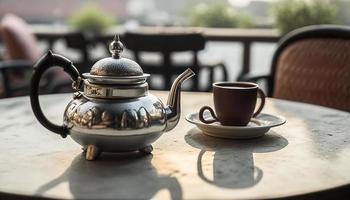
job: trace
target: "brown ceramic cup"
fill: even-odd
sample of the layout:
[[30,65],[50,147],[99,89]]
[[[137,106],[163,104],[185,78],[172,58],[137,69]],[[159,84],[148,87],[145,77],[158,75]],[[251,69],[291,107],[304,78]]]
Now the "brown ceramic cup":
[[[248,82],[218,82],[213,84],[213,93],[215,112],[211,107],[207,106],[202,107],[199,112],[199,118],[202,122],[207,124],[212,123],[217,121],[226,126],[246,126],[249,122],[251,118],[256,116],[260,113],[264,106],[265,102],[265,95],[263,91],[259,88],[257,84]],[[214,119],[209,120],[204,118],[203,115],[205,110],[208,110],[213,118]],[[260,96],[261,102],[256,112],[254,112],[256,105],[258,95]]]

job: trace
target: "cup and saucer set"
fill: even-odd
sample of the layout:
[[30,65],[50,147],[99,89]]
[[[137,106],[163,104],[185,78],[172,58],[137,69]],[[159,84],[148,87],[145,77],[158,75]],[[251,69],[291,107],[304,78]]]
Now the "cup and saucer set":
[[[265,94],[255,83],[243,82],[218,82],[213,84],[213,93],[215,112],[210,106],[203,106],[198,112],[187,115],[186,120],[191,123],[196,125],[204,134],[215,137],[234,139],[249,139],[263,136],[273,127],[279,126],[285,123],[286,121],[285,117],[270,114],[262,113],[261,112],[265,104]],[[256,105],[257,97],[260,96],[261,100],[260,104],[256,111],[254,112]]]

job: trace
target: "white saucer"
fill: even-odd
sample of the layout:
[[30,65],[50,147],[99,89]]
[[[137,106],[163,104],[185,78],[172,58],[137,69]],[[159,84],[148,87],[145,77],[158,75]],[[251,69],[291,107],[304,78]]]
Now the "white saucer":
[[[245,139],[254,138],[262,136],[267,132],[268,132],[271,127],[279,126],[285,123],[287,121],[284,117],[269,114],[261,113],[255,118],[251,119],[247,126],[222,126],[219,122],[215,122],[211,124],[206,124],[200,121],[199,118],[198,113],[193,113],[186,116],[186,120],[191,123],[196,125],[204,134],[211,136],[223,138],[238,139]],[[204,113],[204,118],[209,119],[211,118],[209,113]]]

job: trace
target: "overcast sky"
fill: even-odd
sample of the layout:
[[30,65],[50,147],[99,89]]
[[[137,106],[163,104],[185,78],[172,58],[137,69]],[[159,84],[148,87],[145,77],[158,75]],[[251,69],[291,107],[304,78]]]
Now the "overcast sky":
[[[248,5],[251,0],[228,0],[230,3],[231,4],[234,6],[240,7],[244,7],[244,6]],[[258,0],[261,1],[275,1],[273,0]]]

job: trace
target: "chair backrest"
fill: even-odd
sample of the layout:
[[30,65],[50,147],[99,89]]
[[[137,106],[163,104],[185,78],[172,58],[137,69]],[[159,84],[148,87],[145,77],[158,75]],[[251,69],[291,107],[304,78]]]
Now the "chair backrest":
[[2,41],[5,45],[9,59],[14,60],[28,60],[34,63],[41,57],[42,52],[35,37],[27,23],[22,19],[12,14],[7,14],[2,17],[0,24],[0,36]]
[[[203,36],[199,33],[149,33],[143,33],[127,32],[124,37],[124,41],[126,45],[126,48],[132,51],[135,57],[136,62],[140,64],[146,73],[157,74],[162,75],[164,79],[164,87],[160,89],[169,89],[172,81],[172,77],[182,72],[189,66],[197,75],[199,71],[198,57],[197,52],[205,48],[205,40]],[[172,62],[171,54],[175,52],[180,52],[183,51],[188,51],[192,52],[193,56],[191,62],[189,63],[178,65]],[[143,62],[140,57],[140,52],[157,52],[161,53],[162,57],[162,62],[160,65],[156,65]],[[198,90],[198,76],[192,78],[193,83],[190,90]]]
[[330,25],[319,25],[303,28],[292,32],[282,39],[273,58],[272,67],[272,78],[274,76],[273,97],[284,99],[309,103],[325,106],[347,111],[350,111],[350,27]]
[[[32,66],[42,55],[42,51],[38,42],[29,25],[24,20],[17,16],[12,14],[5,14],[0,21],[0,37],[6,48],[7,57],[5,62],[0,63],[0,73],[2,79],[0,85],[0,96],[5,97],[20,96],[28,94],[29,90],[29,78],[32,71]],[[43,76],[43,89],[45,93],[72,91],[65,88],[66,84],[64,84],[67,79],[70,84],[70,78],[63,70],[56,68],[52,68]]]

